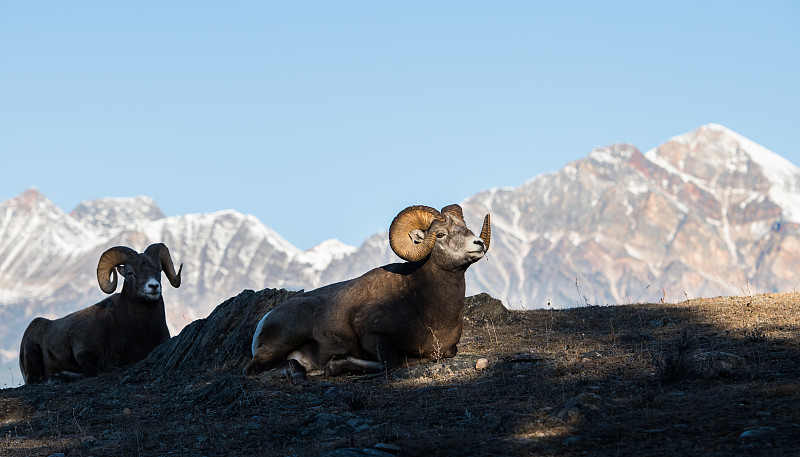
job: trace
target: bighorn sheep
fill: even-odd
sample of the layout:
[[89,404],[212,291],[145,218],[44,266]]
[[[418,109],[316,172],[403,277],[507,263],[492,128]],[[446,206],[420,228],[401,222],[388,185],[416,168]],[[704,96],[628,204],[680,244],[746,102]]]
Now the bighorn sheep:
[[162,268],[172,287],[180,287],[182,264],[176,274],[167,246],[160,243],[151,245],[141,254],[125,246],[112,247],[101,255],[97,268],[97,279],[102,291],[111,295],[117,288],[117,271],[125,278],[122,290],[96,304],[55,320],[37,317],[30,323],[23,336],[20,348],[20,366],[25,382],[29,384],[55,379],[65,379],[81,376],[95,376],[114,367],[129,365],[144,359],[153,349],[170,338],[166,322],[164,302],[162,295],[161,278]]
[[295,296],[277,306],[263,317],[258,324],[252,342],[252,358],[245,370],[245,374],[265,373],[266,377],[302,377],[308,374],[337,374],[354,371],[375,372],[397,368],[407,359],[414,362],[455,356],[462,331],[465,294],[465,272],[470,265],[482,258],[488,249],[490,240],[490,219],[487,213],[479,238],[467,228],[460,205],[449,205],[440,212],[428,206],[411,206],[400,212],[391,223],[389,235],[390,246],[397,255],[408,262],[391,264],[376,268],[357,278],[333,284]]

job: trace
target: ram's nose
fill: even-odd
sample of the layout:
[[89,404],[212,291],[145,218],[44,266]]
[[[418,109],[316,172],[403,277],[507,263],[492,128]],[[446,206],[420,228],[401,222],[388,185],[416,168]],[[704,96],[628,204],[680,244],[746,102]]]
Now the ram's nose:
[[161,293],[161,284],[154,279],[150,279],[145,285],[144,289],[144,293],[149,296],[157,295]]
[[474,254],[481,253],[481,254],[485,253],[486,249],[486,247],[484,241],[477,237],[475,237],[472,242],[472,246],[469,248],[469,252]]

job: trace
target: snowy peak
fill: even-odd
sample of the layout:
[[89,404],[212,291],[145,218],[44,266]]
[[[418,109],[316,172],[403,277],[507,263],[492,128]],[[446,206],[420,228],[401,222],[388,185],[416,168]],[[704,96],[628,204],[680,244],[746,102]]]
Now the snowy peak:
[[[760,175],[772,184],[796,180],[800,174],[800,170],[790,162],[760,145],[718,124],[708,124],[692,131],[669,139],[666,143],[645,153],[648,159],[684,175],[698,179],[710,184],[737,184],[736,177]],[[745,184],[749,189],[753,184],[752,180]]]
[[75,261],[77,255],[85,251],[90,244],[91,232],[85,227],[67,215],[37,190],[32,188],[13,198],[0,202],[0,303],[14,300],[25,295],[34,295],[51,292],[52,285],[54,271],[60,265]]
[[166,217],[151,197],[140,196],[127,198],[105,198],[81,202],[69,215],[89,227],[102,232],[121,227],[137,222],[157,220]]
[[0,210],[8,216],[12,213],[23,215],[28,215],[33,213],[46,214],[64,213],[59,209],[48,199],[33,186],[17,196],[4,201],[0,202]]
[[619,165],[631,159],[636,154],[639,152],[634,146],[625,144],[616,144],[606,147],[596,148],[592,149],[587,158],[598,163],[602,163],[609,164],[615,167],[619,167]]
[[711,193],[723,192],[748,194],[757,193],[767,195],[774,204],[781,208],[784,219],[800,223],[800,169],[789,161],[760,145],[719,124],[708,124],[688,133],[673,137],[664,144],[645,153],[647,159],[671,173],[678,176],[684,181],[694,183],[700,188]]
[[334,261],[342,259],[356,252],[358,248],[346,244],[337,239],[331,239],[323,242],[304,252],[304,260],[309,263],[312,269],[318,272],[323,270]]
[[752,168],[753,162],[751,156],[738,143],[729,130],[723,127],[712,124],[672,138],[662,145],[646,154],[649,159],[675,173],[709,187],[729,187],[731,184],[741,188],[753,186],[752,177],[757,177],[760,173]]

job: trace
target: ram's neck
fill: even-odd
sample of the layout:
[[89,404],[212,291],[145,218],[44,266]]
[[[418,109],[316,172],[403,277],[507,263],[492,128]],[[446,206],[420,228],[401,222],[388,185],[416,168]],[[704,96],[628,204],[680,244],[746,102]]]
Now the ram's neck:
[[119,319],[123,317],[127,320],[132,320],[137,322],[154,320],[156,321],[165,320],[165,308],[163,296],[157,300],[150,302],[145,302],[138,298],[131,298],[131,296],[126,296],[123,289],[123,293],[113,295],[114,301],[115,312]]
[[412,278],[410,283],[414,285],[415,291],[421,299],[424,311],[435,313],[442,321],[460,320],[464,305],[465,287],[465,279],[464,272],[457,272],[445,271],[438,268],[431,262],[427,262],[411,274]]

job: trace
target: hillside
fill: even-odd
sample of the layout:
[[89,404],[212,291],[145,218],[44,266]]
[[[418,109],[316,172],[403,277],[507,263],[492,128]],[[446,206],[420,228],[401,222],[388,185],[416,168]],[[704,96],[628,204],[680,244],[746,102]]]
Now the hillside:
[[[708,298],[683,302],[509,312],[484,296],[470,300],[458,357],[381,376],[327,378],[287,381],[242,377],[251,332],[261,314],[292,293],[269,289],[258,292],[246,291],[219,306],[208,318],[196,321],[133,368],[64,385],[27,386],[0,391],[0,456],[48,455],[59,452],[67,456],[170,455],[293,455],[304,456],[629,455],[784,456],[800,454],[800,294],[794,293]],[[480,371],[475,368],[479,358],[487,358],[488,366]]]

